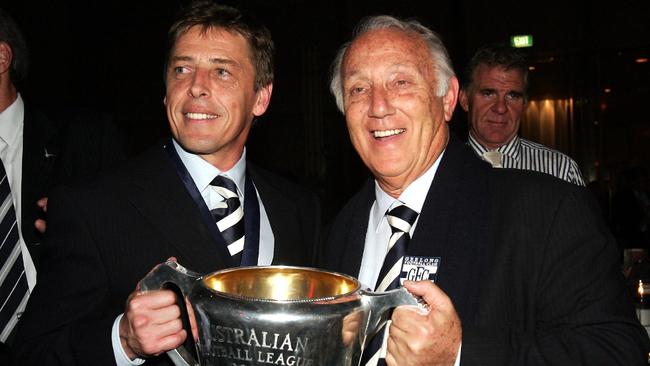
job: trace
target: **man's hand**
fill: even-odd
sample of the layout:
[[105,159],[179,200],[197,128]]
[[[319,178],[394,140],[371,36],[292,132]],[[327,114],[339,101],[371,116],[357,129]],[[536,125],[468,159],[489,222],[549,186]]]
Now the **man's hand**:
[[170,290],[165,290],[142,292],[136,290],[128,298],[124,315],[120,322],[120,338],[124,351],[131,360],[137,357],[143,358],[158,355],[166,351],[176,348],[182,344],[186,338],[187,333],[183,328],[180,316],[180,310],[176,303],[176,295]]
[[422,297],[429,307],[428,315],[413,306],[402,306],[395,309],[392,316],[392,323],[389,333],[386,361],[389,366],[448,365],[453,365],[456,359],[462,336],[461,322],[448,296],[438,287],[430,281],[422,281],[416,282],[406,281],[403,286],[416,296]]
[[[42,234],[44,234],[46,230],[46,221],[42,219],[36,219],[34,223],[35,228]],[[48,199],[47,197],[43,197],[37,201],[37,206],[42,209],[44,213],[47,213],[47,205]]]

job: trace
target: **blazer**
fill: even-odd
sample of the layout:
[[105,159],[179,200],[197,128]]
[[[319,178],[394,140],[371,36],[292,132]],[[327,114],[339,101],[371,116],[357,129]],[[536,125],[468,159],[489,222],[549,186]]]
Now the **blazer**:
[[127,153],[126,142],[110,118],[99,113],[77,109],[61,111],[54,120],[32,106],[26,100],[25,105],[23,129],[23,150],[21,194],[21,232],[37,269],[40,261],[40,243],[43,236],[34,228],[34,223],[37,218],[46,218],[41,208],[37,207],[36,202],[43,197],[47,197],[54,186],[92,177],[126,159]]
[[[36,202],[43,197],[47,197],[54,186],[79,180],[93,176],[126,159],[127,151],[125,140],[108,116],[100,113],[78,109],[67,109],[46,115],[26,100],[24,104],[23,133],[23,155],[21,168],[21,212],[20,231],[37,271],[40,269],[43,236],[34,228],[34,223],[37,218],[48,219],[42,209],[37,206]],[[9,344],[0,343],[0,365],[7,361],[10,352]]]
[[[173,256],[184,266],[199,273],[209,273],[225,267],[227,262],[221,257],[211,233],[201,217],[199,208],[183,184],[167,152],[160,146],[155,146],[114,173],[90,184],[58,188],[50,199],[48,230],[43,263],[36,288],[31,297],[18,329],[15,360],[22,365],[115,365],[111,340],[111,327],[117,315],[123,312],[128,295],[135,289],[138,282],[156,265]],[[311,265],[320,221],[318,203],[313,194],[248,163],[247,168],[263,202],[274,234],[274,264]],[[165,354],[148,360],[146,364],[172,364]]]
[[[494,169],[480,159],[464,144],[451,137],[426,198],[406,254],[415,256],[440,257],[436,283],[451,299],[462,322],[461,365],[641,365],[646,363],[650,346],[646,332],[638,323],[621,272],[617,248],[588,192],[584,189],[544,174],[508,169]],[[357,277],[362,258],[370,208],[374,202],[374,182],[370,180],[333,221],[326,244],[321,249],[316,265]]]

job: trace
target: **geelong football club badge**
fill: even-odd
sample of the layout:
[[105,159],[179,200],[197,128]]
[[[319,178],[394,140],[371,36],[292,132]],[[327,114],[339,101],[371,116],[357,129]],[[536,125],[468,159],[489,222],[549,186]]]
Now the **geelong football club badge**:
[[406,280],[413,281],[429,280],[435,283],[440,263],[442,258],[437,257],[407,256],[404,256],[403,261],[400,279],[400,283],[402,283]]

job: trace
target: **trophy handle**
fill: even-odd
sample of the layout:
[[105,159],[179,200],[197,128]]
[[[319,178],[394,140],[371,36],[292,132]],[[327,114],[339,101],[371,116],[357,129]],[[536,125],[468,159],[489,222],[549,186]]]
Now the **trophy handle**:
[[178,287],[184,296],[188,296],[192,289],[194,283],[201,275],[187,269],[176,262],[171,260],[165,262],[158,265],[140,281],[140,288],[144,291],[160,290],[168,283],[172,283]]
[[[159,290],[165,288],[168,284],[173,284],[180,292],[178,303],[181,313],[181,319],[188,335],[185,344],[166,352],[175,366],[199,366],[199,363],[188,349],[196,349],[191,330],[188,313],[185,304],[185,299],[190,293],[195,282],[200,276],[200,275],[185,268],[174,261],[169,260],[157,266],[140,281],[140,288],[145,291]],[[176,289],[172,288],[173,292]]]
[[398,306],[407,305],[412,305],[420,307],[423,311],[427,309],[426,303],[419,297],[414,296],[403,287],[385,292],[372,292],[363,290],[359,291],[369,304],[370,309],[369,314],[368,324],[366,328],[366,343],[372,338],[378,330],[388,319],[388,311]]

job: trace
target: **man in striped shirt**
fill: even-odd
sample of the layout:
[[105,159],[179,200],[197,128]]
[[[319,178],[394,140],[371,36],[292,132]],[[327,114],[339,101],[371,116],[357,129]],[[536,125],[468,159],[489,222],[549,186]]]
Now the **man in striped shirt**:
[[488,45],[479,49],[471,59],[466,69],[466,78],[460,96],[460,105],[468,113],[469,123],[469,144],[476,153],[495,167],[512,168],[539,171],[578,185],[585,185],[577,163],[565,154],[542,145],[522,138],[517,135],[522,115],[527,105],[528,70],[525,54],[519,50],[503,45]]

